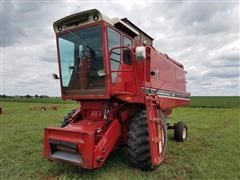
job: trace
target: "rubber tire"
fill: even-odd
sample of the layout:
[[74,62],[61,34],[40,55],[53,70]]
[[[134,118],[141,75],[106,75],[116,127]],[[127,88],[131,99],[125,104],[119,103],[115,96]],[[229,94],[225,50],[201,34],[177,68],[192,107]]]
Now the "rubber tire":
[[71,112],[67,113],[67,114],[64,118],[62,123],[61,124],[61,128],[62,128],[68,125],[69,123],[69,121],[71,117],[74,113],[76,110],[76,109],[72,110]]
[[[182,121],[176,123],[178,124],[175,125],[174,132],[174,139],[179,142],[183,142],[187,140],[187,134],[188,130],[187,132],[187,127],[184,122],[180,122]],[[185,128],[186,130],[186,136],[184,139],[183,134]]]
[[[148,130],[147,119],[147,115],[145,110],[143,110],[135,115],[132,120],[132,121],[129,126],[128,137],[128,143],[127,141],[128,147],[128,158],[129,162],[132,166],[140,169],[145,171],[154,170],[156,167],[153,166],[151,159]],[[166,124],[164,127],[165,141],[165,145],[164,149],[166,154],[166,147],[167,139],[166,132],[167,128]]]

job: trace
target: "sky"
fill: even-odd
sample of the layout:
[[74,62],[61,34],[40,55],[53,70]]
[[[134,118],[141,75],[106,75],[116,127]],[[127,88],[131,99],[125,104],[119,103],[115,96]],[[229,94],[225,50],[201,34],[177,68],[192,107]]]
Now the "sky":
[[140,0],[136,1],[66,1],[31,1],[27,0],[23,1],[7,1],[1,0],[0,7],[1,16],[0,21],[1,28],[0,37],[0,94],[15,95],[37,94],[53,96],[60,96],[60,85],[58,81],[52,79],[52,73],[58,73],[56,45],[55,35],[52,26],[53,22],[65,16],[85,10],[96,8],[109,17],[127,18],[142,29],[154,39],[154,47],[183,64],[187,73],[187,90],[194,96],[227,96],[240,95],[240,28],[239,20],[240,16],[240,11],[239,2],[235,1],[147,1]]

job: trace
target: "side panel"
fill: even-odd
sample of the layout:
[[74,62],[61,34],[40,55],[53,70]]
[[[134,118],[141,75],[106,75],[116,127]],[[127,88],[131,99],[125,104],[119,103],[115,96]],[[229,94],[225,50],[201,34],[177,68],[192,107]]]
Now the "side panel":
[[119,138],[121,134],[121,127],[117,119],[115,119],[111,124],[107,131],[105,133],[101,138],[101,139],[96,146],[94,152],[94,157],[93,168],[99,168],[104,162],[107,158],[110,153],[113,149],[119,139]]
[[153,49],[151,49],[151,53],[150,55],[151,59],[150,64],[151,62],[150,69],[151,75],[149,75],[150,77],[150,88],[146,88],[145,91],[146,93],[156,95],[156,97],[158,101],[159,106],[164,110],[170,109],[176,107],[188,105],[190,103],[189,94],[186,90],[185,73],[184,69],[181,67],[182,65],[174,63],[175,61],[170,59],[167,55],[160,54],[156,51]]
[[185,71],[183,71],[183,69],[179,67],[177,67],[175,73],[176,80],[175,83],[175,87],[177,91],[178,89],[178,92],[185,93],[186,91],[186,82],[185,75]]
[[151,71],[155,72],[155,75],[151,75],[151,80],[150,78],[152,88],[160,89],[170,91],[186,94],[185,77],[185,73],[184,69],[180,67],[168,59],[163,55],[158,53],[157,51],[151,50]]

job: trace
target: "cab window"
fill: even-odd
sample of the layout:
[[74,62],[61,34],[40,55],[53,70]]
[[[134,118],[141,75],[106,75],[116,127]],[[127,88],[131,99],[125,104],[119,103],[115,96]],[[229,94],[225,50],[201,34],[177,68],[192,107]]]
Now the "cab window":
[[132,41],[128,38],[125,36],[123,38],[123,46],[126,46],[130,48],[132,47]]
[[[128,38],[125,36],[123,36],[123,46],[125,46],[131,49],[132,45],[132,41]],[[126,64],[131,65],[132,63],[131,58],[123,58],[123,63]],[[124,51],[128,51],[128,49],[126,48],[124,48],[123,51],[124,54]]]
[[[107,27],[108,44],[108,51],[115,47],[120,47],[121,45],[121,38],[120,33],[109,27]],[[111,65],[111,69],[112,71],[117,70],[119,69],[120,65],[121,54],[120,53],[120,49],[115,49],[112,53],[112,55],[110,61]],[[112,82],[116,82],[117,78],[117,72],[112,72]]]

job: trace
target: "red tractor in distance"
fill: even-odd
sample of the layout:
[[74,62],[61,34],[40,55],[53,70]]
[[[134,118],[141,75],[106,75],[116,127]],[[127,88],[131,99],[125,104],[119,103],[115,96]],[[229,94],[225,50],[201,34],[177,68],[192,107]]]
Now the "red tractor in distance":
[[135,167],[145,170],[153,170],[165,160],[167,137],[167,129],[173,129],[176,141],[184,141],[187,137],[187,127],[182,121],[171,126],[166,121],[173,108],[190,104],[189,94],[186,90],[185,81],[185,73],[183,65],[175,61],[166,54],[159,53],[152,45],[153,39],[126,18],[122,19],[115,18],[111,19],[94,9],[68,16],[55,22],[53,25],[56,36],[59,70],[60,76],[53,74],[54,79],[60,79],[61,87],[61,95],[63,99],[77,100],[79,107],[71,112],[65,117],[61,127],[51,127],[45,128],[44,137],[44,157],[50,160],[55,160],[89,169],[95,169],[102,166],[111,152],[121,145],[127,145],[129,163]]

